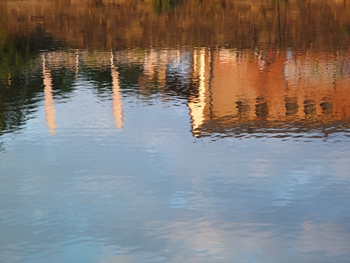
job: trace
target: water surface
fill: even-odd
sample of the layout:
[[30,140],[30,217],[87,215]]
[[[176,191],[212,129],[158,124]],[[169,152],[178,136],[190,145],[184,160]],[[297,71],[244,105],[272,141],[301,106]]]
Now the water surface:
[[91,1],[81,4],[73,1],[0,1],[0,181],[0,262],[194,262],[349,262],[350,226],[349,192],[350,186],[350,96],[349,9],[347,1],[314,2],[310,1],[232,1],[178,3],[163,1],[139,2]]

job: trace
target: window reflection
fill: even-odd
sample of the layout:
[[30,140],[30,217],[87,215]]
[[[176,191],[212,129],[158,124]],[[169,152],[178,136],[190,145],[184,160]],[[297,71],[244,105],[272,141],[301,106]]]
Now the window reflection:
[[285,101],[286,114],[287,116],[292,115],[296,115],[298,112],[299,107],[297,98],[293,97],[294,98],[286,98]]

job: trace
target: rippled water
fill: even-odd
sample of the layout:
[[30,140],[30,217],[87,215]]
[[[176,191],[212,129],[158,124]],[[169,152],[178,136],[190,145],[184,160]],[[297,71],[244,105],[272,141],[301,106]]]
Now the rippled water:
[[[304,4],[297,1],[258,2],[246,1],[191,4],[162,1],[142,2],[92,1],[79,5],[74,0],[65,2],[0,1],[1,10],[0,33],[0,262],[245,262],[249,263],[312,262],[350,262],[350,161],[350,54],[348,46],[348,1],[323,3],[306,2],[314,11],[304,14]],[[240,22],[241,27],[228,29],[228,24]],[[327,17],[329,22],[314,23],[319,17]],[[297,20],[307,14],[309,23]],[[183,19],[182,25],[174,23],[177,16]],[[304,27],[303,34],[293,34]],[[163,30],[168,23],[169,32]]]

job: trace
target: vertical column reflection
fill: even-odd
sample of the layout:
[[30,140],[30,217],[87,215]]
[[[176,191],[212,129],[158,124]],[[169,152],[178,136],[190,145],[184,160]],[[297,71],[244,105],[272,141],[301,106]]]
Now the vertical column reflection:
[[56,126],[55,119],[55,112],[53,95],[52,86],[52,80],[51,71],[48,69],[46,69],[46,64],[45,56],[43,53],[42,58],[42,65],[43,75],[44,93],[44,97],[45,103],[44,107],[46,115],[46,123],[49,129],[50,134],[54,135],[55,133]]
[[79,71],[79,55],[77,51],[76,56],[75,63],[76,69],[75,76],[76,74],[76,79],[78,79]]
[[111,54],[111,71],[112,81],[113,99],[112,103],[113,113],[115,124],[117,128],[122,128],[123,126],[123,112],[122,101],[120,91],[119,78],[119,74],[117,70],[117,67],[114,66],[114,57],[112,52]]
[[199,78],[198,97],[189,102],[188,105],[190,109],[190,113],[192,120],[192,129],[194,133],[203,123],[205,118],[204,113],[206,102],[205,100],[206,96],[206,88],[205,55],[205,49],[203,49],[199,51],[194,51],[194,55],[193,59],[194,63],[193,66],[194,70],[194,74],[199,74]]

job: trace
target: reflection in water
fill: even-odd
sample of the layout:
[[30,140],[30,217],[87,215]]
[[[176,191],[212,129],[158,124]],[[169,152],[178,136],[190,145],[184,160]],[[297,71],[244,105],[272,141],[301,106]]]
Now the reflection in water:
[[[326,49],[330,48],[347,47],[350,33],[350,7],[347,0],[318,1],[312,0],[299,1],[295,0],[282,1],[256,0],[215,0],[209,1],[149,0],[145,1],[137,0],[124,1],[118,0],[88,1],[71,0],[67,1],[39,1],[27,0],[22,2],[3,0],[0,4],[0,16],[7,22],[4,26],[9,32],[44,34],[40,41],[45,43],[52,34],[56,41],[66,44],[71,47],[105,50],[141,47],[180,46],[226,46],[234,48],[254,48],[258,46],[289,47],[306,50],[307,48]],[[265,60],[261,60],[261,65],[269,63]]]
[[256,97],[255,112],[257,118],[258,116],[258,119],[266,119],[266,116],[267,118],[269,112],[268,109],[268,105],[264,98],[262,97],[258,97],[257,99]]
[[112,81],[113,99],[113,103],[112,101],[113,107],[113,113],[115,124],[117,128],[122,128],[123,126],[123,116],[122,101],[120,91],[119,78],[119,74],[116,67],[114,65],[114,60],[113,53],[111,53],[111,69]]
[[44,84],[45,103],[46,123],[49,128],[49,132],[52,134],[55,134],[56,125],[55,120],[55,112],[53,95],[52,84],[52,79],[51,72],[46,67],[45,61],[46,61],[45,55],[42,55],[43,80]]
[[[257,128],[261,129],[280,128],[280,125],[287,124],[294,128],[309,129],[331,126],[337,126],[335,122],[348,127],[350,114],[349,87],[349,57],[322,53],[310,53],[304,56],[299,56],[292,59],[289,55],[292,51],[269,51],[270,61],[268,65],[261,69],[261,55],[251,57],[249,52],[240,52],[220,49],[207,52],[206,56],[213,59],[213,63],[207,64],[212,75],[207,89],[202,89],[199,83],[199,89],[205,91],[201,93],[201,106],[204,113],[201,118],[193,118],[193,131],[196,136],[209,135],[213,132],[227,132],[232,131],[236,133],[246,132],[246,128],[252,130]],[[198,97],[189,97],[190,102],[195,103]],[[317,71],[314,70],[314,60],[318,61]],[[195,114],[194,108],[190,106],[191,114]]]
[[257,1],[236,0],[190,1],[117,0],[17,1],[1,0],[0,8],[0,262],[92,262],[163,262],[330,263],[348,263],[350,258],[350,210],[347,202],[350,198],[349,156],[350,148],[350,58],[348,45],[350,18],[348,1]]
[[206,60],[206,56],[205,55],[206,51],[203,47],[201,50],[195,50],[193,56],[193,78],[198,80],[198,97],[192,99],[194,100],[189,101],[188,105],[190,109],[190,112],[192,120],[193,129],[195,130],[203,124],[205,116],[204,117],[204,112],[206,101],[205,95],[208,89],[209,80],[209,75],[208,70],[209,66]]
[[[261,62],[264,51],[241,51],[230,49],[185,48],[176,50],[168,49],[133,50],[92,54],[79,52],[46,52],[42,57],[42,70],[44,85],[46,120],[51,134],[56,131],[53,88],[60,94],[60,82],[55,80],[56,76],[64,80],[65,75],[57,75],[57,64],[66,69],[65,74],[75,76],[78,84],[78,76],[102,83],[97,94],[106,93],[110,92],[102,86],[110,87],[114,121],[117,128],[123,127],[123,115],[122,94],[133,94],[149,100],[159,95],[164,103],[173,97],[178,98],[188,106],[191,120],[191,132],[196,137],[209,136],[213,134],[238,135],[257,131],[265,133],[275,132],[304,132],[314,129],[322,131],[342,131],[350,126],[350,103],[349,98],[350,60],[347,52],[332,54],[321,52],[312,52],[294,55],[292,50],[269,50],[268,55],[269,63],[261,68]],[[48,64],[53,66],[55,76],[48,68]],[[67,90],[73,89],[74,80],[70,85]],[[315,61],[317,61],[317,70],[315,70]]]
[[298,112],[299,107],[298,102],[298,98],[292,97],[293,98],[287,97],[285,100],[286,116],[292,115],[296,115]]

